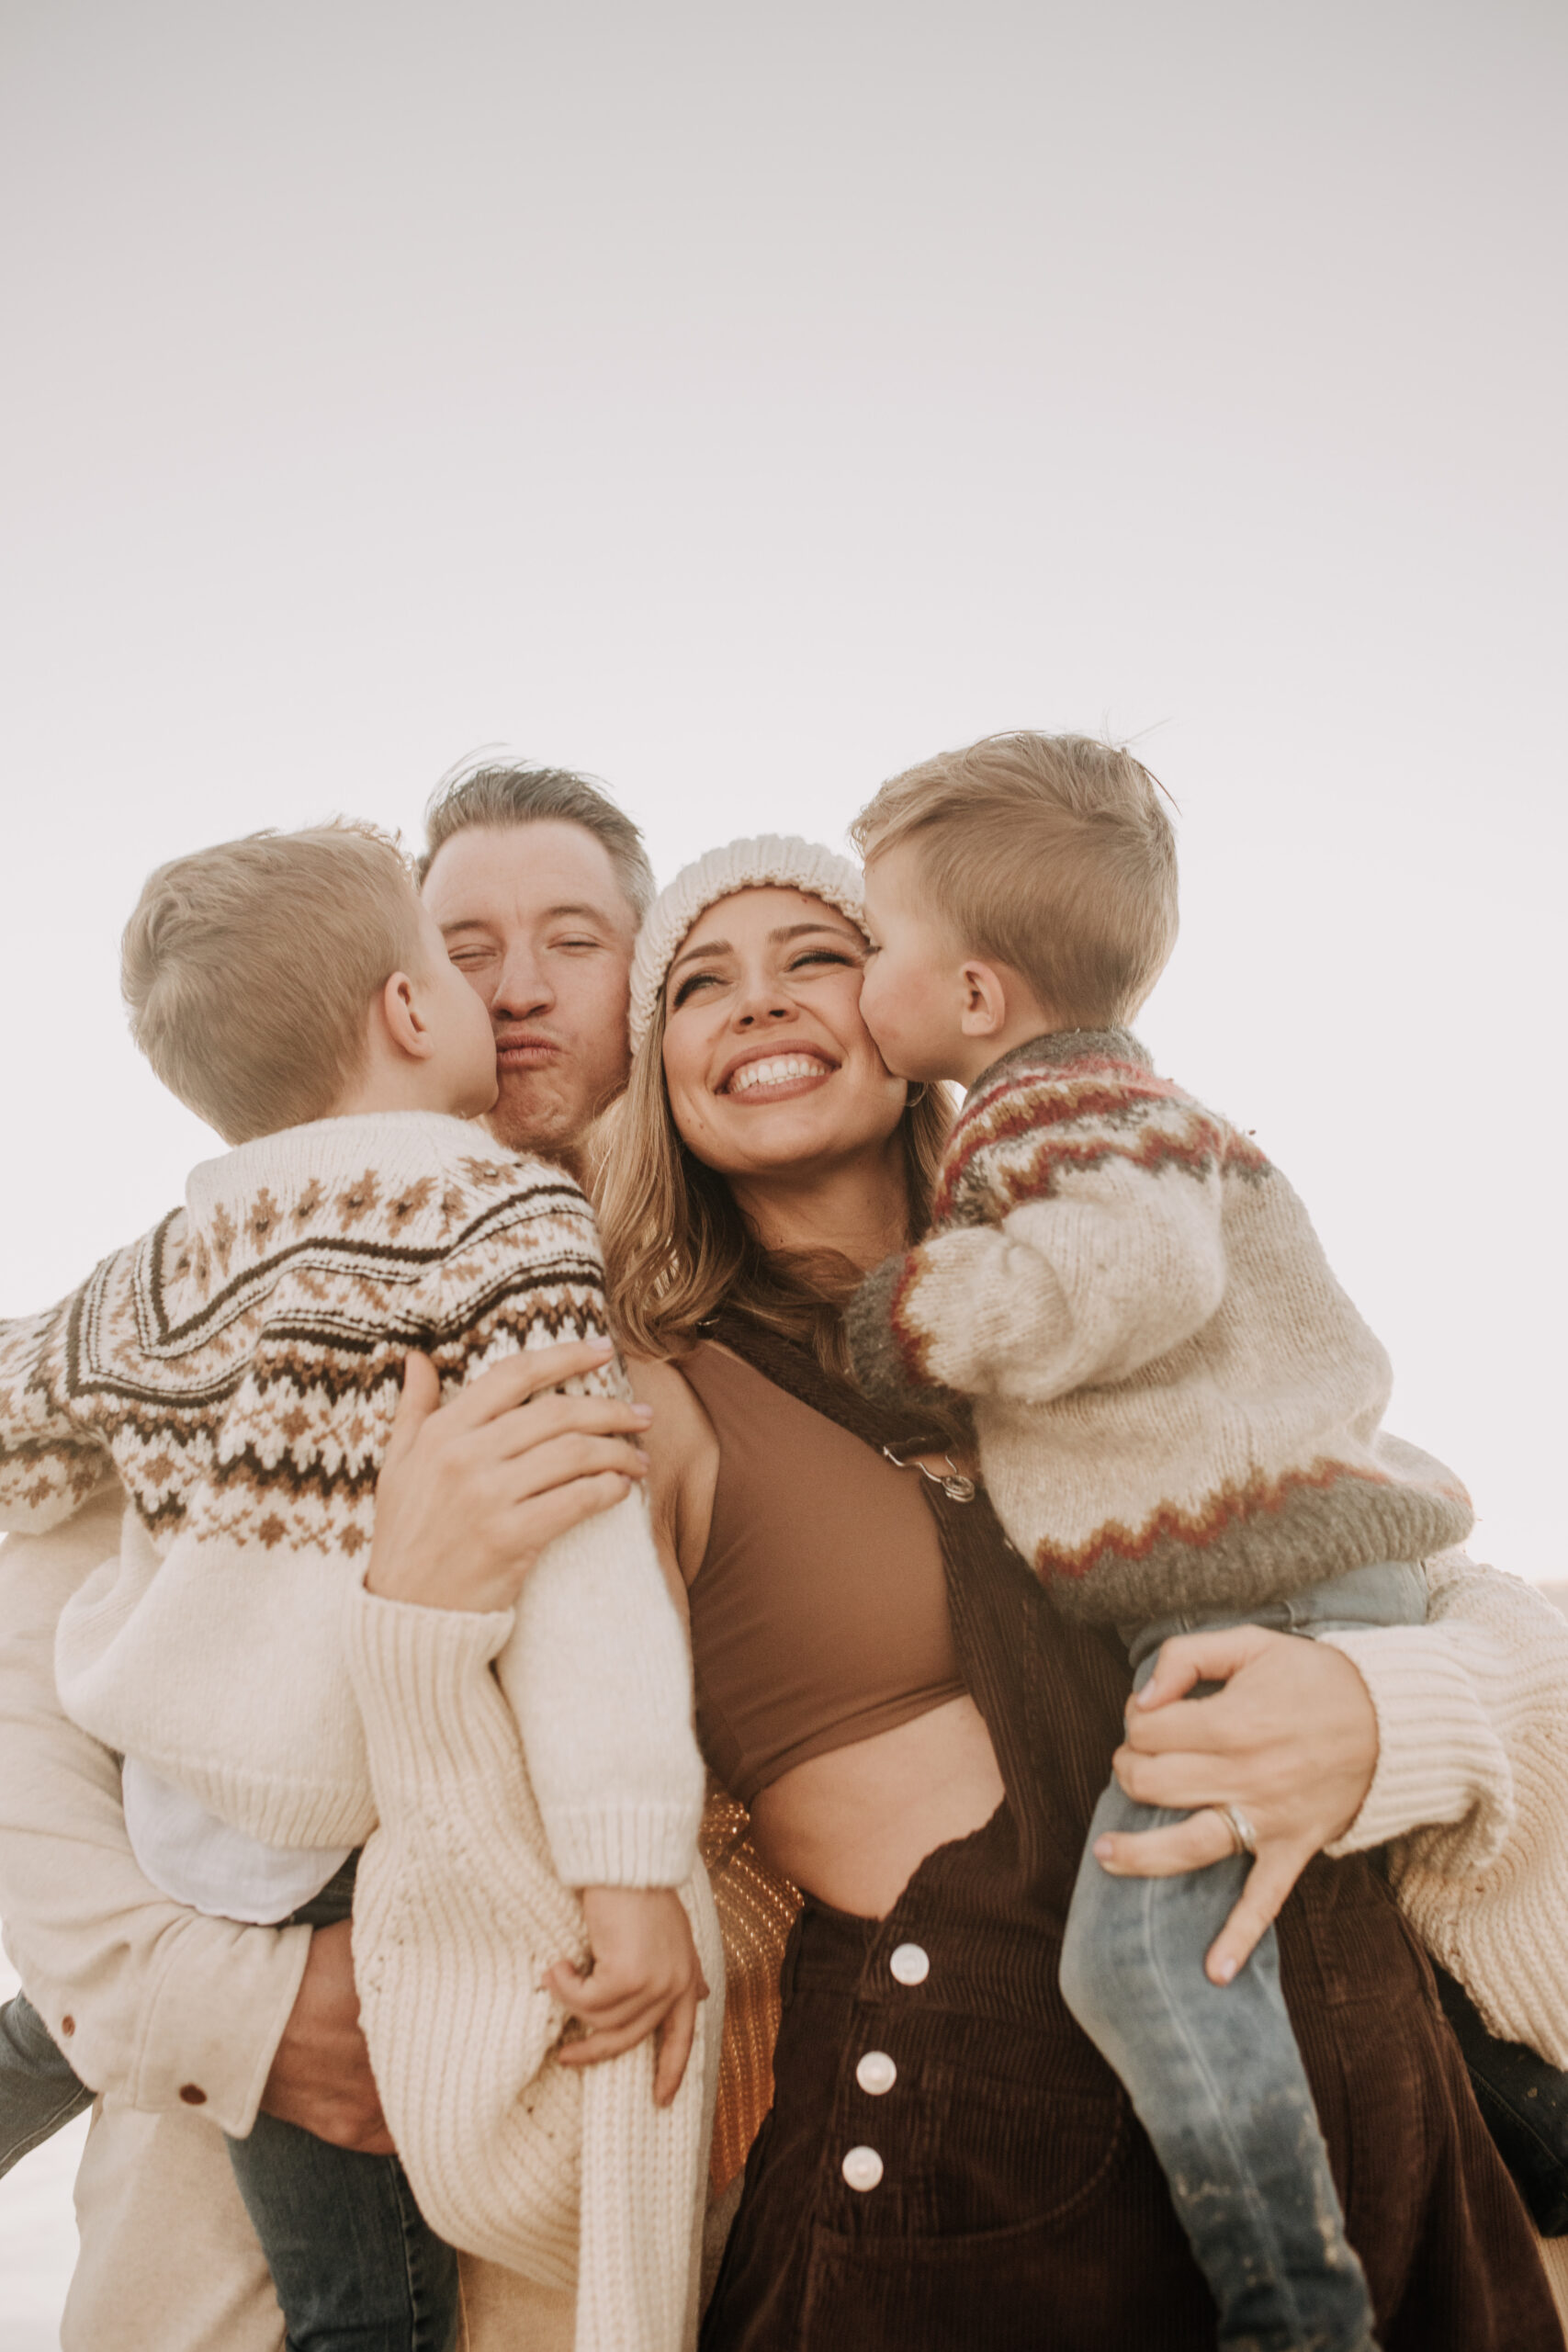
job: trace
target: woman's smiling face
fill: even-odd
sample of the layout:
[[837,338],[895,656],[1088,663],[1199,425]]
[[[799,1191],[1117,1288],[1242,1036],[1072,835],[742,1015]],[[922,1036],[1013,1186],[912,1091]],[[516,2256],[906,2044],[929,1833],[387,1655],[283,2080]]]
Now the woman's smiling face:
[[866,943],[853,923],[822,900],[790,888],[750,888],[716,902],[697,920],[673,959],[665,984],[666,1024],[662,1060],[672,1114],[682,1139],[700,1160],[726,1176],[831,1166],[885,1144],[903,1112],[907,1088],[887,1071],[858,1013]]

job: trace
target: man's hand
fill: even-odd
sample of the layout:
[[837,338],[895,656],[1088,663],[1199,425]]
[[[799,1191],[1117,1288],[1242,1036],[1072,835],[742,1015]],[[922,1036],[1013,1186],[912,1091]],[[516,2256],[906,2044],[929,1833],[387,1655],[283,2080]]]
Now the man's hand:
[[581,1894],[592,1954],[592,1973],[584,1974],[565,1959],[553,1964],[541,1981],[586,2028],[583,2037],[561,2048],[561,2064],[592,2065],[617,2056],[661,2027],[654,2082],[655,2102],[663,2107],[672,2102],[683,2075],[694,2037],[698,2005],[708,1992],[683,1906],[672,1889],[590,1888]]
[[648,1407],[610,1397],[554,1394],[557,1384],[602,1369],[614,1353],[607,1340],[565,1343],[516,1354],[490,1368],[443,1408],[434,1365],[417,1351],[406,1359],[402,1391],[378,1480],[367,1589],[388,1600],[481,1612],[514,1607],[527,1574],[544,1549],[569,1528],[620,1502],[647,1474],[649,1463],[637,1442],[652,1418]]
[[[1346,1833],[1366,1799],[1379,1758],[1378,1724],[1366,1685],[1345,1655],[1319,1642],[1247,1625],[1165,1642],[1155,1674],[1127,1708],[1125,1740],[1112,1759],[1116,1777],[1129,1797],[1155,1807],[1190,1810],[1187,1820],[1145,1832],[1107,1835],[1095,1842],[1095,1856],[1112,1874],[1160,1878],[1210,1866],[1235,1850],[1230,1828],[1214,1806],[1234,1804],[1257,1832],[1257,1855],[1238,1901],[1206,1959],[1206,1973],[1214,1984],[1228,1984],[1246,1962],[1313,1855]],[[1186,1696],[1199,1681],[1223,1682],[1224,1689],[1196,1701]]]
[[260,2101],[262,2110],[333,2144],[367,2154],[395,2154],[371,2071],[367,2048],[359,2023],[359,2003],[353,1978],[349,1921],[313,1931],[303,1977]]

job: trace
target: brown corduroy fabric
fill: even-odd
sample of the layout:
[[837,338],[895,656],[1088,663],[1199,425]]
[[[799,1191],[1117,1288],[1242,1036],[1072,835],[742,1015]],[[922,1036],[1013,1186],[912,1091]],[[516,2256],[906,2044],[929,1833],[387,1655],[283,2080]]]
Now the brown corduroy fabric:
[[[957,1505],[931,1487],[959,1657],[995,1743],[1008,1799],[986,1828],[927,1859],[886,1921],[855,1919],[807,1900],[785,1956],[773,2109],[749,2161],[740,2207],[703,2335],[703,2352],[908,2352],[972,2346],[988,2352],[1198,2352],[1215,2344],[1214,2308],[1173,2215],[1162,2174],[1115,2078],[1065,2010],[1056,1982],[1062,1927],[1088,1820],[1118,1737],[1128,1678],[1122,1661],[1094,1635],[1061,1623],[1010,1551],[983,1497]],[[1385,2352],[1562,2352],[1563,2341],[1522,2208],[1481,2122],[1423,1956],[1372,1866],[1360,1858],[1310,1867],[1279,1922],[1283,1982],[1354,2244],[1366,2267]],[[806,1353],[728,1318],[714,1334],[801,1400],[875,1446],[917,1435],[828,1379]],[[868,2193],[847,2184],[841,2161],[854,2146],[874,2147],[884,2174]],[[871,2050],[894,2058],[897,2080],[884,2097],[863,2091],[854,2070]],[[901,1984],[888,1963],[901,1943],[918,1943],[931,1965],[922,1983]]]

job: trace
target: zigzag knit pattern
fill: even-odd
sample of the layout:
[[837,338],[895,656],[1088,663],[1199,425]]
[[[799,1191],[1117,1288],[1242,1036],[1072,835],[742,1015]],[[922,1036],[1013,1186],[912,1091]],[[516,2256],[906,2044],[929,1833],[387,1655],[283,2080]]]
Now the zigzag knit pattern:
[[987,1485],[1010,1536],[1071,1616],[1125,1626],[1179,1611],[1255,1607],[1365,1564],[1419,1559],[1462,1541],[1472,1521],[1465,1490],[1441,1464],[1381,1430],[1392,1380],[1387,1356],[1333,1277],[1300,1199],[1248,1137],[1153,1071],[1145,1050],[1125,1032],[1050,1035],[1009,1055],[976,1084],[953,1131],[938,1183],[931,1238],[877,1270],[851,1309],[855,1365],[869,1393],[908,1402],[935,1385],[972,1397]]
[[266,1550],[281,1544],[355,1555],[368,1543],[374,1487],[408,1350],[425,1349],[448,1386],[516,1346],[604,1332],[601,1254],[587,1202],[561,1171],[500,1153],[462,1122],[410,1113],[321,1122],[245,1146],[193,1171],[186,1204],[98,1267],[81,1289],[42,1316],[0,1325],[0,1525],[39,1532],[68,1517],[112,1465],[149,1532],[161,1538],[183,1529],[231,1533]]

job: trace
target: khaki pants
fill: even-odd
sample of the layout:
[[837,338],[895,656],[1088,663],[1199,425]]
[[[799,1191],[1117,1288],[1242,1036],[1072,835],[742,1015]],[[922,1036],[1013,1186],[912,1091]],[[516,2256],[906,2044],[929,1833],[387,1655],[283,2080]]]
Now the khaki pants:
[[[285,2352],[282,2320],[265,2266],[235,2186],[223,2140],[216,2127],[197,2115],[176,2111],[154,2115],[100,2106],[95,2111],[77,2177],[74,2199],[82,2247],[62,2322],[61,2352]],[[462,2352],[570,2352],[574,2297],[545,2290],[495,2266],[465,2258],[462,2273],[463,2310]]]

